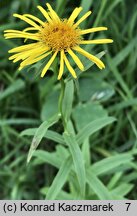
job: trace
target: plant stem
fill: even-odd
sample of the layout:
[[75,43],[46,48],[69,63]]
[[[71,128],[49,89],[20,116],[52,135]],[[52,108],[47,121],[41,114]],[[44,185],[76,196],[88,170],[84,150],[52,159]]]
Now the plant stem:
[[66,128],[66,124],[63,114],[63,102],[65,87],[65,83],[63,79],[60,80],[61,86],[61,90],[59,99],[58,108],[61,115],[62,120],[64,128],[65,129]]

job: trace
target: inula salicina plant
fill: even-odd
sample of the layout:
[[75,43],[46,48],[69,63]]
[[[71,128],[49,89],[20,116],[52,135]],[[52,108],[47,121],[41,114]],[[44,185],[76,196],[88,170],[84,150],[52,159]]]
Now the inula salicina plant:
[[[72,13],[69,19],[60,19],[59,17],[49,4],[47,2],[48,12],[41,7],[42,6],[38,6],[38,10],[39,9],[46,19],[46,21],[43,21],[32,15],[28,14],[20,15],[15,13],[14,16],[28,23],[31,27],[27,28],[22,31],[14,30],[5,30],[5,39],[16,38],[25,38],[26,40],[30,39],[36,41],[35,43],[31,43],[26,45],[20,46],[9,51],[9,53],[16,53],[9,58],[9,60],[15,60],[12,62],[16,62],[22,60],[24,61],[20,65],[20,69],[26,66],[34,63],[52,54],[52,56],[42,71],[41,76],[43,78],[47,71],[55,59],[59,52],[60,58],[60,63],[59,61],[60,67],[58,77],[61,80],[64,69],[64,62],[67,67],[68,71],[71,73],[74,78],[78,78],[74,70],[71,66],[67,58],[66,54],[68,53],[72,58],[79,68],[83,71],[84,67],[82,63],[78,57],[73,51],[75,51],[85,56],[92,61],[101,69],[105,67],[102,61],[96,57],[87,52],[80,47],[81,44],[95,44],[110,43],[114,42],[110,39],[86,40],[84,40],[83,35],[93,32],[101,31],[108,29],[105,27],[100,27],[87,29],[83,30],[79,28],[80,23],[81,23],[92,13],[90,11],[83,15],[78,21],[74,23],[75,20],[78,16],[82,10],[82,7],[76,8]],[[34,31],[35,33],[31,32]]]
[[[34,127],[26,127],[17,137],[29,145],[29,137],[33,137],[27,158],[27,162],[26,175],[22,174],[18,179],[18,183],[12,191],[11,198],[38,199],[38,193],[32,197],[26,192],[32,183],[36,187],[40,188],[40,194],[47,199],[102,199],[106,200],[121,199],[125,199],[127,194],[133,189],[133,185],[126,181],[125,173],[132,168],[137,169],[133,161],[136,150],[136,143],[128,152],[124,151],[120,152],[116,149],[112,147],[113,151],[107,150],[106,146],[113,146],[116,141],[117,137],[109,138],[114,130],[119,131],[116,127],[118,119],[108,115],[107,109],[104,109],[101,103],[110,100],[114,94],[114,90],[111,85],[104,81],[103,78],[108,72],[101,58],[107,58],[109,63],[109,68],[113,71],[116,79],[119,79],[120,84],[128,93],[131,100],[133,99],[122,78],[115,68],[105,45],[113,42],[113,32],[110,25],[109,30],[105,25],[97,26],[100,21],[102,11],[107,3],[103,3],[98,16],[91,21],[92,17],[90,9],[91,3],[86,5],[83,0],[80,6],[76,7],[73,11],[68,11],[69,17],[62,18],[62,14],[65,14],[65,3],[62,1],[57,1],[57,13],[49,3],[43,6],[37,6],[39,13],[37,16],[31,14],[24,10],[22,15],[15,13],[13,15],[16,21],[14,25],[12,24],[7,27],[4,32],[5,39],[13,39],[14,42],[9,42],[9,51],[10,55],[9,60],[13,60],[18,68],[15,76],[16,80],[16,85],[10,86],[12,93],[24,88],[25,82],[16,77],[22,75],[27,82],[36,82],[38,87],[34,92],[28,87],[25,105],[29,104],[30,99],[32,102],[32,109],[26,109],[27,115],[24,122],[20,119],[15,119],[15,125],[31,124]],[[17,160],[21,160],[21,163],[26,163],[25,153],[26,156],[26,149],[22,159],[21,153],[16,155]],[[34,174],[36,167],[40,167],[38,181],[41,186],[37,186],[37,181]],[[29,179],[30,185],[24,187],[20,186],[28,179],[29,173],[34,177]],[[34,120],[36,106],[39,111],[40,121]],[[135,126],[130,115],[128,115],[129,121],[136,134]],[[114,40],[114,43],[110,45],[111,49],[118,42]],[[104,35],[109,35],[112,39],[106,39]],[[16,139],[16,144],[19,148],[20,143]],[[118,62],[120,57],[117,57],[114,62]],[[19,44],[17,38],[23,41]],[[105,51],[98,51],[103,47]],[[39,98],[37,97],[39,91],[41,92]],[[30,119],[28,113],[34,117]],[[20,106],[21,113],[24,110]],[[131,175],[136,176],[135,171]],[[15,167],[17,162],[11,166]],[[42,179],[44,174],[46,179]],[[32,4],[32,0],[28,3]],[[129,175],[129,179],[133,177]],[[16,151],[17,146],[13,151]]]

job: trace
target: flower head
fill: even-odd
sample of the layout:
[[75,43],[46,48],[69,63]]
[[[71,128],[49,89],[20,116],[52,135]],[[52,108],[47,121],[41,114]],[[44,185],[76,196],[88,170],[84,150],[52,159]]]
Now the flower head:
[[64,64],[75,79],[77,76],[68,59],[69,54],[73,60],[81,70],[85,70],[83,64],[77,55],[78,52],[83,55],[93,62],[101,69],[106,68],[103,62],[95,56],[85,51],[80,45],[85,44],[96,44],[111,43],[114,41],[110,39],[86,40],[85,41],[83,35],[90,33],[105,30],[108,28],[104,27],[99,27],[86,29],[82,30],[79,26],[91,13],[91,11],[88,12],[79,19],[78,21],[74,22],[80,13],[83,7],[75,8],[74,10],[68,19],[60,19],[59,17],[49,4],[47,2],[48,12],[43,7],[39,6],[37,7],[41,12],[46,20],[43,21],[33,15],[27,14],[22,15],[16,14],[12,15],[24,21],[31,26],[22,31],[14,30],[6,30],[4,35],[6,39],[15,38],[24,38],[26,42],[26,40],[30,39],[36,41],[9,50],[9,53],[15,53],[8,59],[14,62],[21,61],[19,69],[20,70],[26,66],[30,65],[39,61],[45,58],[50,55],[51,57],[43,69],[40,77],[44,77],[49,68],[57,56],[59,54],[60,62],[59,71],[58,75],[58,79],[61,79],[64,69]]

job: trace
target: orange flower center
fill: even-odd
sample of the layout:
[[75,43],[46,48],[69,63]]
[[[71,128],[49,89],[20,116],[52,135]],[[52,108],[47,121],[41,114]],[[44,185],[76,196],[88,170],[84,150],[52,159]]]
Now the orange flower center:
[[49,47],[53,50],[55,51],[66,50],[70,48],[72,48],[77,45],[78,45],[81,39],[80,33],[79,29],[76,29],[72,26],[67,23],[67,20],[64,20],[60,22],[50,23],[45,23],[45,27],[40,31],[40,37],[42,41],[43,42]]

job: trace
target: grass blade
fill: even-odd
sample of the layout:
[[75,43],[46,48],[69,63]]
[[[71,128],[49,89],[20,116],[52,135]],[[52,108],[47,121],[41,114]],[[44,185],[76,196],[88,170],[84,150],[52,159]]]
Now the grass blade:
[[8,87],[8,88],[3,91],[0,92],[0,100],[1,100],[16,92],[17,92],[25,87],[25,83],[20,79],[19,79],[15,81]]
[[25,119],[21,118],[17,119],[19,118],[13,118],[15,119],[0,119],[0,126],[11,125],[36,125],[40,123],[40,121],[36,119],[31,119],[27,118],[29,119],[23,118]]

